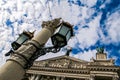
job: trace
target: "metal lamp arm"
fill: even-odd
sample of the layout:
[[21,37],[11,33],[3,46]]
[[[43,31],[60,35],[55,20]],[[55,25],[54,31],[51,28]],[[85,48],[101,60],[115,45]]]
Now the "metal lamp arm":
[[45,54],[50,52],[55,53],[59,52],[61,48],[54,46],[50,46],[52,47],[43,47],[39,48],[37,52],[36,51],[35,55],[31,56],[33,57],[32,60],[34,60],[38,58],[43,55],[45,55]]

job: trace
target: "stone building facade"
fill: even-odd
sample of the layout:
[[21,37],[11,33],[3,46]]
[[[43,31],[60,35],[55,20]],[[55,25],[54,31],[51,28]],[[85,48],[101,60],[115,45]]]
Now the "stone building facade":
[[91,59],[91,61],[90,62],[82,60],[66,55],[53,58],[39,61],[35,61],[33,66],[26,72],[26,79],[28,78],[30,80],[119,80],[119,74],[120,68],[119,66],[115,66],[114,64],[114,60],[112,59],[107,59],[107,54],[102,52],[97,52],[96,55],[96,59]]

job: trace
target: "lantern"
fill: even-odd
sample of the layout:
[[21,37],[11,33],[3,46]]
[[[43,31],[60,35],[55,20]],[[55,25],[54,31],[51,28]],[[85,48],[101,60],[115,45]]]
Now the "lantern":
[[70,36],[73,36],[73,31],[72,27],[74,27],[72,25],[66,22],[63,22],[60,26],[56,31],[55,34],[51,37],[52,43],[54,46],[61,47],[65,47],[63,46],[67,45],[68,40],[72,37]]
[[17,50],[24,42],[32,38],[33,36],[34,31],[33,33],[29,32],[23,31],[24,32],[20,34],[16,41],[15,41],[11,44],[13,49],[13,50]]

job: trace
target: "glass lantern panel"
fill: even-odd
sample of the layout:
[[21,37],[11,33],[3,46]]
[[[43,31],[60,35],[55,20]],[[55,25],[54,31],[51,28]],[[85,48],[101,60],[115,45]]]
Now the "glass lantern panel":
[[64,39],[60,36],[56,36],[56,39],[59,41],[64,41]]
[[62,27],[59,27],[56,29],[54,34],[58,33],[61,28]]
[[63,37],[59,36],[56,36],[57,41],[57,45],[61,47],[61,46],[65,45],[65,41]]
[[69,30],[69,28],[65,26],[62,26],[59,32],[61,35],[66,36],[66,35]]
[[71,31],[69,31],[66,36],[67,42],[70,38],[71,36]]
[[65,46],[66,44],[63,42],[62,42],[58,45],[61,47]]
[[25,35],[23,33],[17,40],[16,42],[19,44],[21,44],[29,38]]

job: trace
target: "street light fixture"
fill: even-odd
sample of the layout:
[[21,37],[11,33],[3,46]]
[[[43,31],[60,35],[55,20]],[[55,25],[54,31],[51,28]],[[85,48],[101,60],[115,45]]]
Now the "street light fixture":
[[39,57],[46,54],[46,53],[51,52],[56,53],[60,51],[60,49],[66,45],[67,45],[68,40],[73,36],[73,26],[67,22],[62,22],[59,26],[59,27],[51,38],[53,46],[49,47],[41,47],[37,53],[35,55],[37,56],[33,56],[31,59],[31,62],[38,58]]
[[[20,56],[27,61],[27,64],[25,65],[24,66],[25,69],[27,69],[32,66],[33,63],[35,59],[36,59],[41,56],[46,54],[47,53],[51,52],[56,53],[60,51],[60,49],[66,45],[67,45],[68,40],[73,36],[73,26],[67,22],[62,21],[61,23],[60,19],[53,19],[55,20],[44,22],[43,25],[44,23],[43,28],[44,26],[51,29],[52,29],[51,31],[51,33],[53,29],[54,31],[54,28],[58,28],[54,34],[51,38],[53,46],[49,47],[40,46],[38,45],[36,47],[36,44],[37,44],[35,40],[31,39],[33,40],[29,40],[33,37],[33,33],[29,32],[25,32],[25,31],[21,34],[20,35],[17,39],[17,40],[12,43],[11,46],[12,44],[12,48],[7,54],[6,52],[5,56],[13,55],[17,55]],[[25,43],[26,41],[26,44],[31,44],[29,45],[28,46],[32,45],[34,45],[31,47],[35,46],[37,49],[36,48],[36,52],[34,52],[34,55],[32,55],[28,53],[31,57],[28,56],[28,59],[26,55],[27,54],[26,52],[24,53],[16,53],[15,49],[16,51],[21,45]],[[51,28],[49,27],[53,26],[55,27]],[[25,48],[23,47],[24,48],[19,48],[21,49]],[[27,47],[27,45],[25,45],[26,47]],[[29,62],[28,60],[29,58]]]
[[23,33],[21,33],[17,39],[17,40],[12,43],[11,44],[12,48],[9,52],[5,54],[5,56],[9,56],[12,52],[13,54],[15,49],[16,50],[24,43],[32,38],[34,34],[34,32],[28,32],[30,31],[26,32],[28,31],[23,31]]
[[[42,47],[38,49],[38,53],[37,51],[31,59],[31,63],[40,56],[45,54],[49,52],[51,52],[55,53],[59,51],[60,51],[60,49],[66,45],[67,45],[68,40],[73,36],[73,25],[69,24],[71,23],[65,22],[64,21],[58,25],[60,26],[59,27],[51,38],[53,46],[49,47]],[[18,39],[11,44],[12,45],[12,49],[7,53],[4,55],[8,56],[13,53],[14,55],[14,50],[17,50],[21,45],[27,41],[30,43],[32,43],[27,40],[30,40],[33,36],[34,31],[33,33],[24,31],[21,35],[20,33],[20,36],[17,38]],[[45,25],[51,25],[49,23],[45,23]]]
[[54,46],[59,47],[65,47],[63,46],[67,45],[67,43],[71,36],[73,36],[73,31],[72,27],[74,27],[72,25],[66,22],[62,22],[60,26],[56,31],[52,37],[51,36],[52,43]]
[[29,32],[23,31],[24,32],[20,34],[16,41],[14,41],[11,45],[14,50],[16,50],[26,41],[32,38],[33,36],[34,31],[33,33]]

